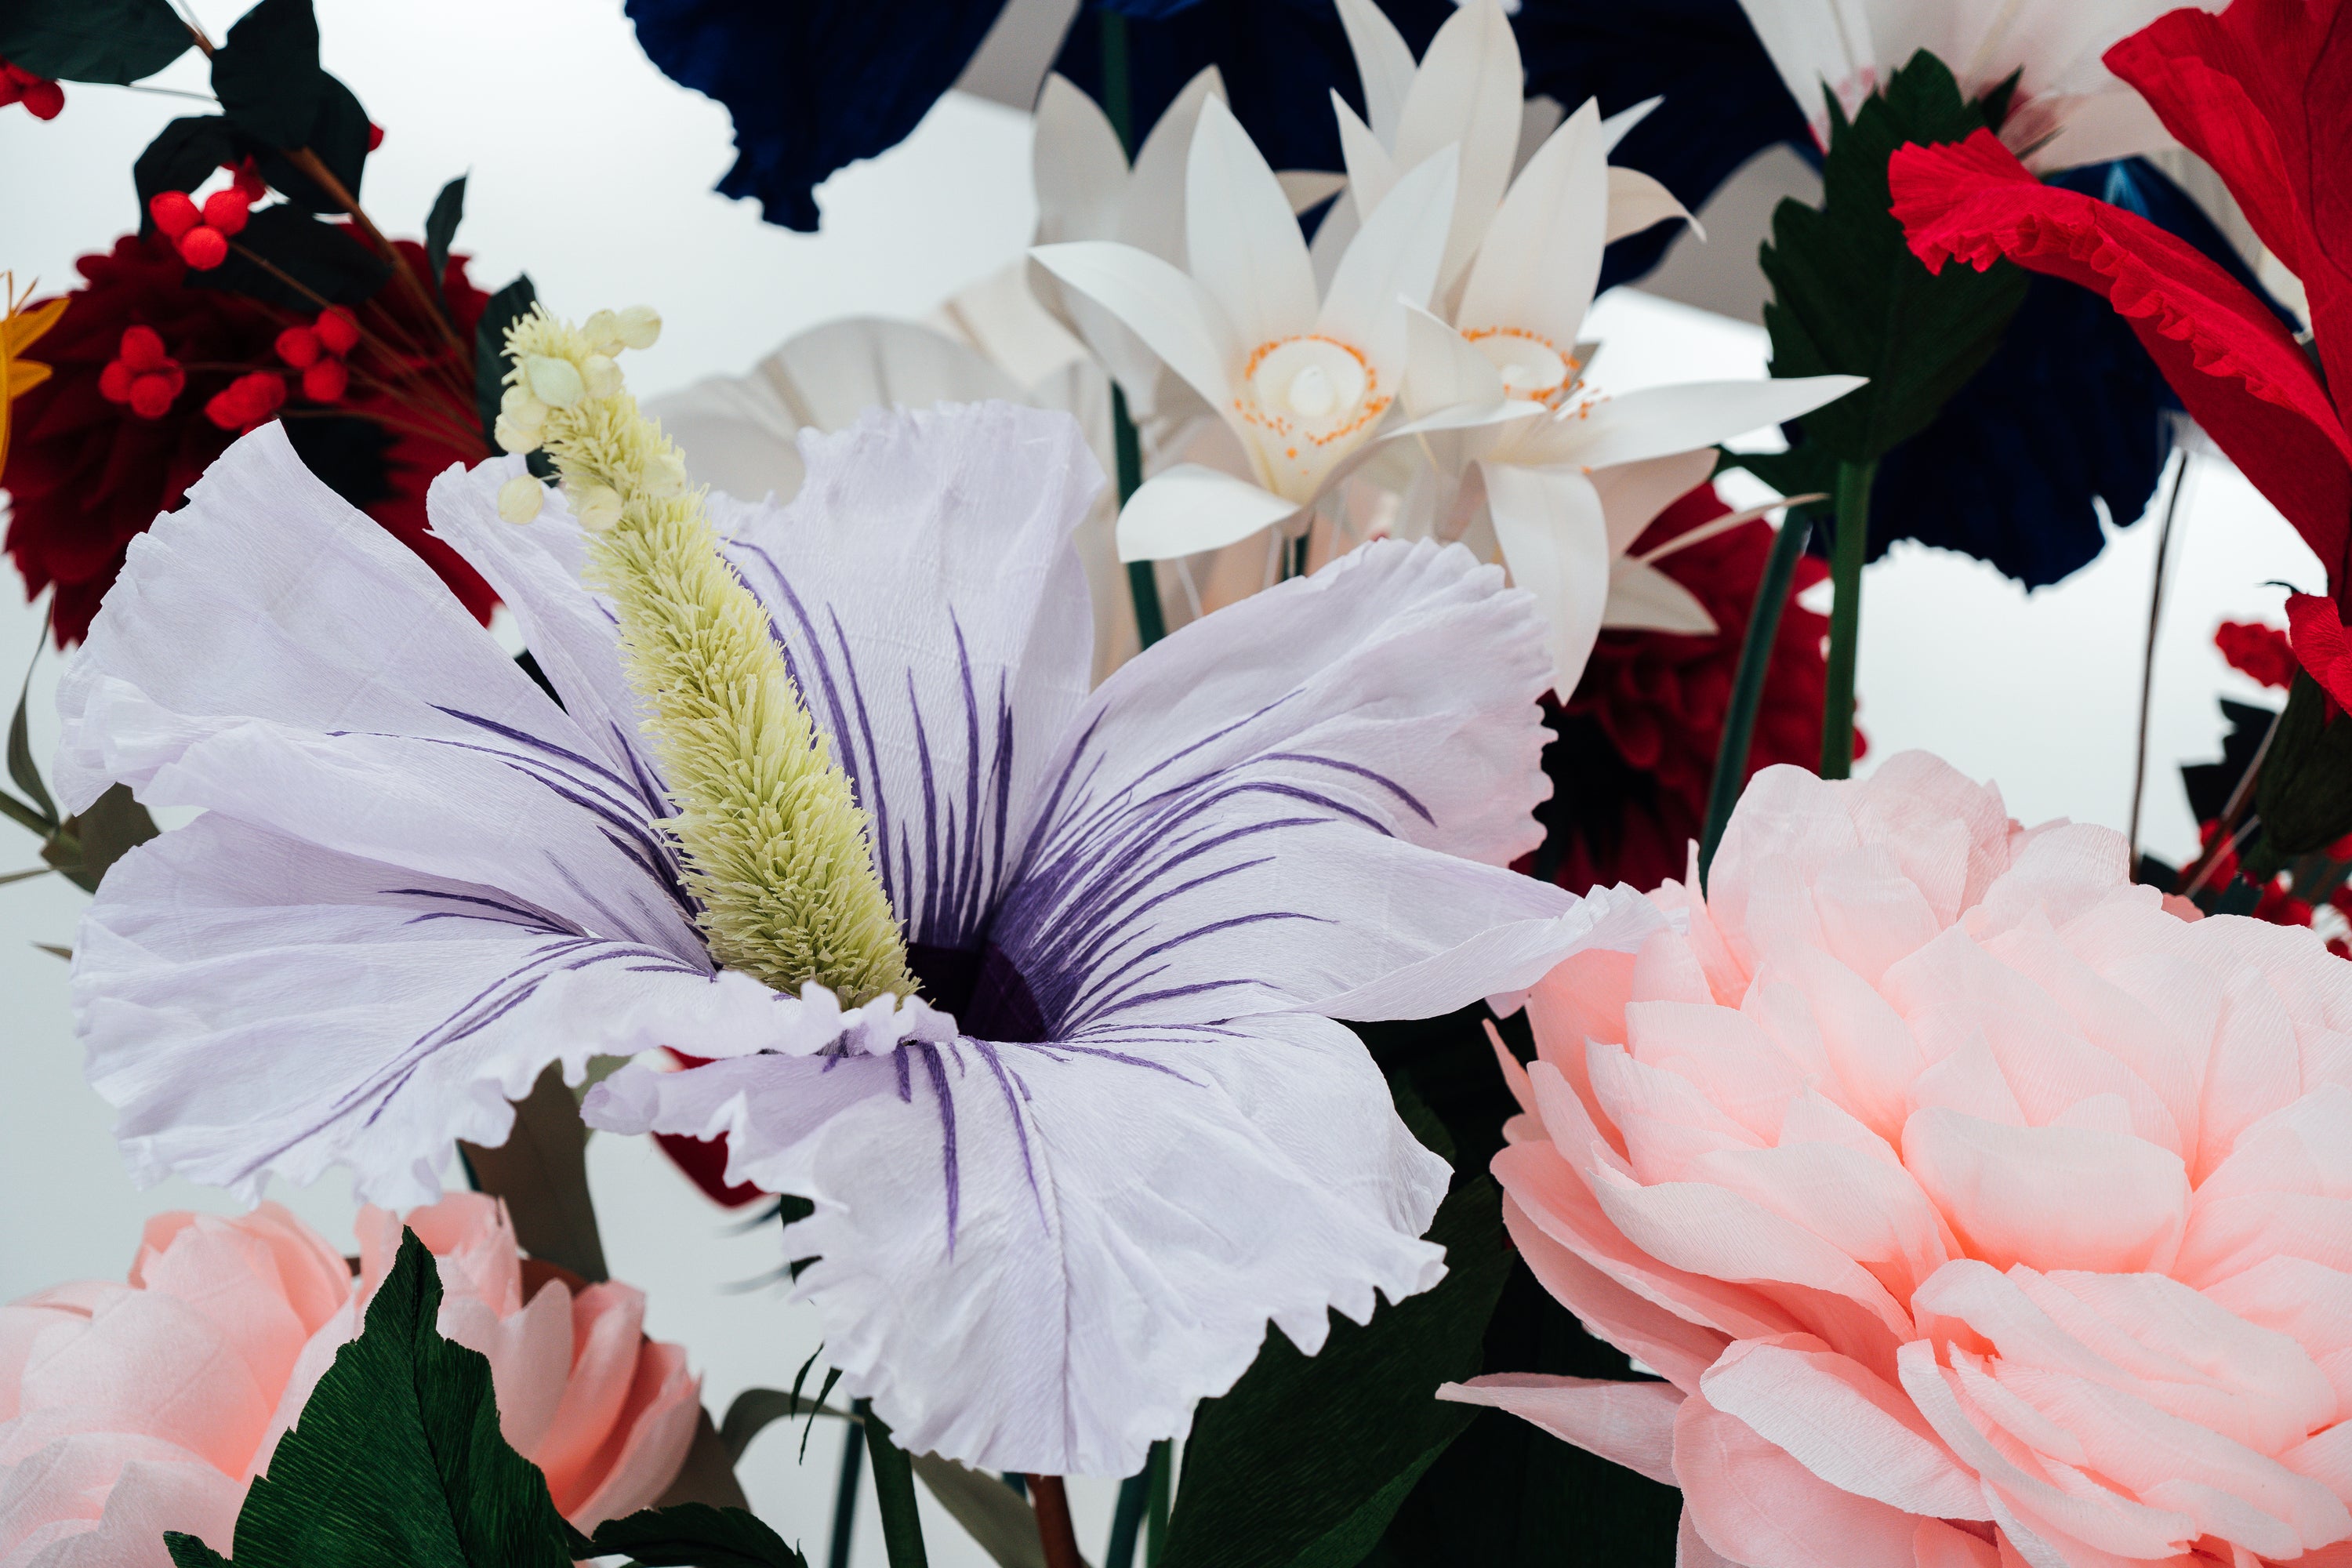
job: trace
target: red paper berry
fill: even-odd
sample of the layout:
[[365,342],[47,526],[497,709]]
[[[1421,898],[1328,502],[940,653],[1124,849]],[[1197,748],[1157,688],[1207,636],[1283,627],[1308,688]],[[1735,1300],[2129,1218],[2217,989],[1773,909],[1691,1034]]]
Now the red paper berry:
[[368,150],[371,153],[379,149],[385,136],[382,127],[371,121],[369,127]]
[[131,384],[135,374],[126,363],[119,358],[107,363],[100,372],[98,384],[102,396],[111,403],[123,404],[130,400]]
[[337,358],[322,358],[303,371],[301,380],[304,395],[313,401],[330,403],[340,401],[348,387],[349,371],[344,362]]
[[167,189],[150,199],[149,211],[157,227],[168,237],[176,240],[197,226],[202,220],[202,216],[195,204],[186,193]]
[[128,401],[133,413],[143,419],[159,419],[169,410],[184,384],[184,375],[176,366],[168,371],[139,374],[131,379]]
[[203,225],[178,237],[176,244],[179,253],[190,268],[198,270],[209,270],[222,265],[228,257],[228,240],[222,231]]
[[339,356],[348,355],[359,341],[359,331],[355,317],[341,306],[330,306],[321,311],[315,324],[315,331],[320,342],[327,350]]
[[121,362],[135,374],[161,370],[171,363],[163,338],[152,327],[134,324],[124,331],[120,341],[118,352]]
[[279,358],[289,366],[299,370],[307,369],[318,363],[322,352],[320,334],[310,327],[293,326],[283,330],[276,338],[275,348]]
[[245,227],[248,217],[251,203],[242,191],[234,187],[215,192],[204,201],[203,209],[204,223],[226,236],[234,236]]
[[267,421],[285,401],[285,385],[278,376],[269,373],[256,372],[242,375],[207,401],[205,411],[213,423],[225,429],[247,431]]
[[249,154],[234,164],[222,165],[232,176],[236,189],[244,194],[249,204],[260,201],[269,188],[258,171],[257,160]]
[[30,114],[42,121],[53,120],[62,111],[64,98],[60,85],[53,80],[36,78],[21,89],[21,101]]

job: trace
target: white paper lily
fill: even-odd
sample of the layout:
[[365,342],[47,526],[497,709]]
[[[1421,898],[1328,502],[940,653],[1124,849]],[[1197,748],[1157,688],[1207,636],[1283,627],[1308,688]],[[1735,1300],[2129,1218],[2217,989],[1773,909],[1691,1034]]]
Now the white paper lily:
[[1709,475],[1714,444],[1812,410],[1863,384],[1851,375],[1693,384],[1601,398],[1581,382],[1576,335],[1591,305],[1612,224],[1606,132],[1595,103],[1588,100],[1550,136],[1518,175],[1485,229],[1450,323],[1425,310],[1409,313],[1408,416],[1389,439],[1413,442],[1430,466],[1407,515],[1407,531],[1458,540],[1483,520],[1517,584],[1535,593],[1550,627],[1556,689],[1564,699],[1574,688],[1598,633],[1605,625],[1706,633],[1714,627],[1702,606],[1662,573],[1626,557],[1632,542],[1664,506]]
[[1117,317],[1217,413],[1247,454],[1249,479],[1184,463],[1151,477],[1121,512],[1118,540],[1122,559],[1158,559],[1217,548],[1295,518],[1317,500],[1343,462],[1366,446],[1395,401],[1405,364],[1405,305],[1427,302],[1437,278],[1455,190],[1454,151],[1444,148],[1405,174],[1348,247],[1327,289],[1318,290],[1302,235],[1279,180],[1221,100],[1204,99],[1186,163],[1186,270],[1132,245],[1097,241],[1043,246],[1032,253],[1055,276]]
[[[2038,173],[2127,156],[2172,144],[2154,113],[2138,95],[2108,72],[2100,58],[2110,46],[2178,6],[2175,0],[1740,0],[1747,16],[1821,142],[1827,143],[1826,84],[1849,115],[1917,50],[1927,49],[1953,70],[1965,95],[1976,98],[2021,72],[2000,138]],[[2190,0],[2200,9],[2217,10],[2222,0]]]

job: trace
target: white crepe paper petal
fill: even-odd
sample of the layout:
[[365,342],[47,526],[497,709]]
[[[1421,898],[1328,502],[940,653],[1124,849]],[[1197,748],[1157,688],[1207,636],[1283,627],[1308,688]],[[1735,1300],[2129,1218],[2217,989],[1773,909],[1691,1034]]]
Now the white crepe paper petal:
[[1154,475],[1129,498],[1118,521],[1117,542],[1121,561],[1164,560],[1223,547],[1297,516],[1299,505],[1242,479],[1201,465],[1178,463]]

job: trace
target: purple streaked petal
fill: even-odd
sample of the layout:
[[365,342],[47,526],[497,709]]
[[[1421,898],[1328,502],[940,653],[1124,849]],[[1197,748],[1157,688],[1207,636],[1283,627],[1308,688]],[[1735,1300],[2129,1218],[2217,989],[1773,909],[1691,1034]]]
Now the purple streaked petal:
[[255,1197],[270,1176],[305,1184],[333,1164],[352,1166],[362,1196],[397,1208],[430,1200],[457,1141],[503,1142],[519,1099],[552,1061],[576,1081],[592,1055],[624,1055],[667,1044],[699,1055],[739,1055],[794,1041],[807,1005],[648,943],[582,931],[566,918],[490,887],[415,876],[211,813],[135,850],[110,870],[78,933],[72,984],[91,1084],[121,1112],[116,1129],[135,1177],[144,1183],[176,1174]]
[[[815,1213],[784,1233],[784,1256],[811,1258],[794,1290],[814,1302],[848,1392],[870,1397],[906,1445],[991,1469],[1116,1476],[1139,1468],[1150,1440],[1183,1433],[1198,1400],[1225,1392],[1255,1357],[1270,1319],[1305,1350],[1319,1348],[1333,1308],[1361,1322],[1380,1291],[1393,1300],[1430,1287],[1444,1272],[1437,1249],[1420,1240],[1445,1188],[1446,1166],[1411,1140],[1364,1048],[1339,1026],[1301,1014],[1249,1017],[1213,1034],[1182,1028],[1020,1044],[959,1039],[896,1071],[875,1059],[757,1057],[667,1074],[633,1066],[591,1092],[586,1113],[598,1127],[729,1138],[729,1178],[810,1197]],[[898,1070],[919,1086],[902,1100]]]

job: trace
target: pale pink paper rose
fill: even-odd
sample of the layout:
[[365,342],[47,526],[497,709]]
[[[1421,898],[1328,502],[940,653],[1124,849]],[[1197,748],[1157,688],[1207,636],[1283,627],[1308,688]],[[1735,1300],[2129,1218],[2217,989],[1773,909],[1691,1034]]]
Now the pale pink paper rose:
[[2126,845],[2110,830],[2063,823],[2020,830],[1994,791],[1914,752],[1855,784],[1828,784],[1785,766],[1758,775],[1729,826],[1705,899],[1670,881],[1653,899],[1688,924],[1629,956],[1591,952],[1564,963],[1528,998],[1538,1059],[1504,1067],[1524,1108],[1495,1163],[1511,1233],[1539,1279],[1588,1325],[1665,1381],[1610,1383],[1528,1374],[1482,1378],[1444,1395],[1498,1406],[1684,1491],[1684,1568],[2060,1568],[2352,1562],[2352,969],[2310,932],[2231,916],[2185,921],[2126,876]]
[[[240,1218],[172,1213],[151,1219],[127,1284],[76,1281],[0,1308],[0,1568],[169,1568],[162,1533],[175,1529],[226,1546],[244,1496],[340,1347],[352,1337],[399,1245],[402,1220],[378,1208],[361,1211],[359,1279],[334,1247],[281,1206],[267,1203]],[[545,1472],[557,1507],[581,1529],[653,1503],[678,1471],[699,1416],[699,1392],[680,1347],[642,1337],[643,1293],[615,1282],[574,1290],[554,1277],[526,1291],[524,1265],[501,1204],[464,1193],[408,1215],[406,1222],[437,1258],[444,1289],[439,1331],[489,1359],[504,1436]]]

